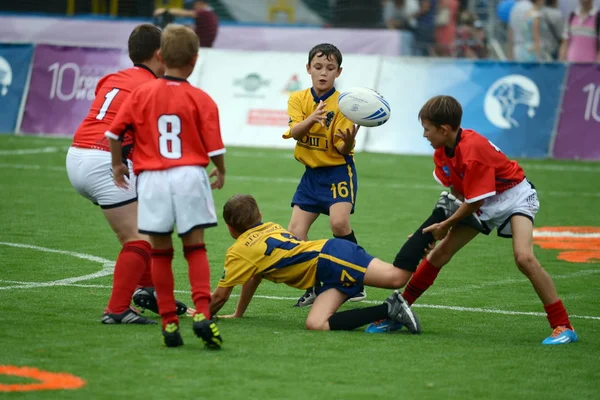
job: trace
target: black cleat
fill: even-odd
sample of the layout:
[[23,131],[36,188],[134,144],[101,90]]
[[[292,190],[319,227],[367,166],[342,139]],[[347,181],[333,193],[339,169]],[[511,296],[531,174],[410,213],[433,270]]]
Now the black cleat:
[[104,313],[104,314],[101,320],[102,324],[157,324],[157,322],[144,317],[140,315],[133,309],[130,308],[123,312],[119,314],[109,313]]
[[213,350],[221,349],[222,345],[222,339],[218,328],[216,324],[211,320],[206,319],[202,313],[196,313],[193,318],[193,329],[196,336],[202,339],[206,347]]
[[184,345],[180,332],[179,327],[176,323],[168,323],[162,331],[163,340],[166,347],[178,347]]
[[[154,287],[146,287],[144,288],[140,288],[135,290],[133,297],[133,303],[143,311],[147,309],[159,315],[158,304],[156,298],[156,293]],[[186,304],[176,300],[176,314],[180,316],[185,314],[188,308]]]

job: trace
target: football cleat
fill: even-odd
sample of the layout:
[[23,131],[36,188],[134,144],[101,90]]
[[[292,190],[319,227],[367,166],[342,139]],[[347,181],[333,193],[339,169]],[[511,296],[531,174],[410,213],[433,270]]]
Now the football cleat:
[[403,326],[403,324],[390,319],[385,319],[378,321],[369,324],[365,330],[365,332],[370,333],[388,333],[396,331],[401,330]]
[[204,314],[200,313],[196,313],[193,318],[193,329],[196,336],[202,339],[206,347],[213,350],[221,349],[222,345],[222,339],[218,328],[216,324],[211,320],[205,318]]
[[299,298],[294,306],[295,307],[302,307],[309,306],[313,304],[317,296],[315,291],[315,287],[314,287],[307,289],[305,293]]
[[104,324],[157,324],[157,322],[144,317],[140,315],[134,310],[130,308],[123,312],[119,314],[111,313],[104,313],[100,323]]
[[178,347],[184,345],[180,332],[179,327],[177,323],[168,323],[162,331],[163,340],[166,347]]
[[578,337],[575,331],[564,326],[557,326],[553,331],[551,335],[542,341],[542,344],[547,345],[557,345],[566,344],[578,341]]
[[366,290],[363,286],[363,289],[355,295],[349,298],[348,301],[353,302],[358,302],[366,299],[367,295],[366,294]]
[[388,318],[389,318],[407,327],[412,334],[417,334],[421,333],[421,328],[419,320],[416,314],[412,310],[408,303],[396,289],[386,300],[388,307]]
[[[462,202],[453,195],[445,191],[442,191],[439,198],[434,207],[434,209],[440,208],[444,211],[446,219],[447,219],[455,213],[462,204]],[[460,225],[465,225],[477,230],[478,232],[486,234],[490,234],[490,229],[482,223],[478,216],[474,213],[464,218],[464,219],[459,222]]]
[[[133,303],[143,311],[147,309],[159,315],[158,305],[156,297],[156,290],[152,287],[145,287],[136,289],[133,296]],[[188,308],[187,305],[181,302],[176,300],[176,312],[178,316],[185,315]]]

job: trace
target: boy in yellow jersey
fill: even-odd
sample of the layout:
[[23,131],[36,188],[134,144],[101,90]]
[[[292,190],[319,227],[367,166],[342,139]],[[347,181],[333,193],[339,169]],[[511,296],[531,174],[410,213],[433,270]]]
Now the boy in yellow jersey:
[[[312,87],[292,94],[288,100],[289,130],[282,136],[286,139],[292,138],[296,140],[294,155],[306,168],[292,200],[293,211],[288,227],[289,231],[302,240],[307,240],[310,227],[320,214],[329,215],[331,229],[334,237],[358,243],[350,224],[350,216],[353,212],[358,188],[358,181],[353,156],[353,152],[358,126],[349,121],[340,111],[337,104],[340,93],[334,87],[335,79],[339,77],[342,71],[342,54],[334,45],[324,43],[315,46],[310,50],[306,67],[312,81]],[[308,288],[307,292],[297,301],[296,306],[308,306],[315,300],[317,288]],[[355,301],[363,300],[367,295],[362,287],[350,300]]]
[[384,318],[389,318],[405,326],[413,333],[421,333],[418,319],[401,295],[396,291],[381,304],[375,306],[336,312],[343,303],[358,292],[365,285],[383,288],[397,289],[405,277],[405,271],[371,256],[355,243],[337,238],[309,241],[304,241],[296,237],[279,225],[272,222],[261,223],[262,217],[255,199],[249,195],[235,195],[226,202],[223,211],[223,216],[231,235],[236,241],[227,251],[223,276],[212,296],[210,307],[211,314],[216,314],[228,300],[234,286],[243,285],[235,314],[227,317],[242,317],[262,279],[266,279],[276,283],[284,283],[297,289],[309,289],[320,281],[319,292],[306,319],[306,328],[310,330],[351,330]]

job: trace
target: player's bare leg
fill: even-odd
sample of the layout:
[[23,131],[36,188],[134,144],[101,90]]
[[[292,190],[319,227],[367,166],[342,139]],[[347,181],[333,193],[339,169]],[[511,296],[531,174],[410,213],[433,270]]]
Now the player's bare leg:
[[328,289],[322,293],[316,298],[308,315],[305,325],[308,330],[330,330],[329,321],[331,317],[347,299],[347,296],[343,293],[335,289]]
[[553,334],[543,341],[544,344],[564,344],[577,341],[578,339],[574,330],[570,323],[567,312],[557,293],[553,282],[549,274],[541,265],[535,256],[533,250],[533,224],[527,217],[516,215],[511,218],[511,225],[513,236],[513,247],[515,262],[522,273],[529,279],[542,302],[546,311],[548,320],[553,330]]
[[413,274],[410,271],[401,269],[393,266],[393,265],[376,258],[374,258],[370,263],[365,274],[363,283],[368,286],[380,288],[397,289],[404,287]]
[[137,220],[137,202],[133,202],[119,207],[104,209],[102,211],[107,221],[116,235],[119,241],[122,245],[132,241],[142,240],[148,242],[150,241],[148,236],[143,234],[138,233]]
[[316,213],[313,213],[302,210],[299,206],[295,205],[292,211],[292,215],[288,227],[288,231],[290,231],[293,235],[302,240],[308,240],[308,233],[312,225],[320,215]]
[[[350,222],[350,217],[353,204],[349,202],[341,202],[331,205],[329,212],[330,226],[334,237],[350,241],[357,244],[357,240],[351,227]],[[363,286],[360,292],[359,292],[348,300],[353,302],[365,300],[367,298],[366,291]]]
[[[302,240],[308,240],[308,233],[312,225],[319,216],[319,214],[305,211],[300,208],[299,206],[295,205],[292,211],[292,215],[288,227],[288,229],[293,235]],[[310,306],[316,297],[316,288],[309,288],[297,301],[295,305],[297,307]]]

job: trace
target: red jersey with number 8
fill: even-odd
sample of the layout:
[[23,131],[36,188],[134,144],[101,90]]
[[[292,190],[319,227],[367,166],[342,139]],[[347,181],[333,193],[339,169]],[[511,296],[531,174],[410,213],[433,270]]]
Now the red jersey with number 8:
[[[106,76],[99,81],[95,91],[96,96],[91,106],[90,111],[74,135],[72,146],[80,148],[88,148],[109,151],[109,146],[108,141],[104,134],[113,121],[125,100],[134,89],[143,84],[157,79],[154,73],[144,65],[136,64],[135,66]],[[124,145],[129,145],[132,139],[127,135],[124,141]]]
[[132,159],[135,174],[148,170],[163,170],[180,166],[208,166],[211,157],[225,153],[220,131],[219,116],[217,105],[207,93],[189,84],[186,80],[167,76],[144,85],[133,91],[121,108],[117,116],[106,133],[107,137],[122,140],[126,132],[130,130],[135,148]]
[[510,160],[501,150],[485,137],[472,130],[461,129],[457,137],[457,142],[453,150],[445,147],[436,149],[434,155],[435,168],[433,175],[436,180],[444,186],[450,186],[463,195],[467,203],[472,203],[503,192],[520,183],[525,177],[523,170],[516,161]]

